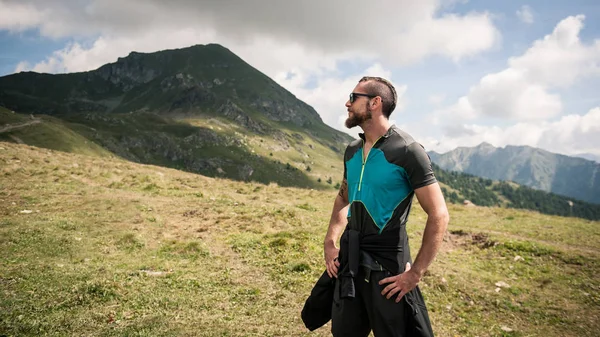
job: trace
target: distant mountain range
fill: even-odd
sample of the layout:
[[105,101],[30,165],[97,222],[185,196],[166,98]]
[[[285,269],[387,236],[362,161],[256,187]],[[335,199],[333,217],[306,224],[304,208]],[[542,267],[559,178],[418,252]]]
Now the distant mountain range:
[[495,180],[511,181],[537,189],[558,194],[593,203],[600,204],[600,163],[580,158],[566,156],[527,146],[507,146],[503,148],[497,148],[487,143],[483,143],[475,147],[461,147],[443,154],[429,152],[432,161],[444,170],[457,171]]

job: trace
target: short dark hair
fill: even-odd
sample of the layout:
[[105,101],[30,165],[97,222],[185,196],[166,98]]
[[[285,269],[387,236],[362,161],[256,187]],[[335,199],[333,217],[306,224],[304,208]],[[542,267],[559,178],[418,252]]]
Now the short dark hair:
[[387,119],[390,115],[394,110],[397,102],[397,94],[395,89],[391,82],[387,80],[380,77],[376,77],[364,76],[359,81],[359,83],[366,82],[365,87],[366,90],[369,95],[377,96],[381,97],[382,101],[382,112]]

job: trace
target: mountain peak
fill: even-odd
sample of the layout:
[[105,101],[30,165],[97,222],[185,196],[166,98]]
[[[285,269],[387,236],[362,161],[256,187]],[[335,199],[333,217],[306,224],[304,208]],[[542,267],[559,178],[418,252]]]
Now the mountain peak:
[[112,63],[106,64],[95,70],[79,73],[54,75],[31,73],[0,77],[0,103],[8,108],[25,113],[47,114],[116,113],[149,112],[160,115],[217,116],[228,111],[224,117],[237,122],[243,127],[254,125],[257,130],[277,129],[288,124],[307,129],[316,134],[324,135],[336,149],[346,142],[346,136],[324,124],[318,113],[309,105],[299,100],[291,93],[222,45],[216,44],[198,44],[189,47],[151,52],[134,51]]
[[[156,54],[173,53],[190,51],[207,50],[219,50],[223,51],[232,52],[230,50],[223,46],[219,44],[213,43],[207,44],[198,44],[186,47],[162,50],[154,52],[147,52],[131,51],[127,57],[131,56],[150,55]],[[126,58],[126,57],[119,57],[119,59]]]
[[483,142],[476,146],[476,148],[481,149],[497,149],[493,145],[487,142]]

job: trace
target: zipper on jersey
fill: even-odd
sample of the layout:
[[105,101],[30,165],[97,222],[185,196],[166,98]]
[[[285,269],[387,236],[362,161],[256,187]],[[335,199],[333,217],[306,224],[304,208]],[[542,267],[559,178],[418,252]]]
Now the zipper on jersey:
[[363,156],[361,172],[358,189],[359,193],[361,190],[363,177],[366,164],[367,161],[370,153],[377,143],[383,136],[380,136],[373,144],[365,156],[364,151],[365,140],[363,138],[363,149],[361,149],[362,156]]

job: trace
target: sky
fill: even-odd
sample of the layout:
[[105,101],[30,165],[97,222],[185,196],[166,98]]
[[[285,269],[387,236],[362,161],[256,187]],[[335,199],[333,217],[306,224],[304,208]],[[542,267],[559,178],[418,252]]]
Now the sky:
[[443,153],[460,146],[475,146],[485,141],[499,148],[508,145],[527,145],[566,155],[585,155],[600,161],[600,0],[487,1],[481,0],[328,0],[281,1],[276,0],[0,0],[0,76],[22,71],[65,73],[92,70],[128,55],[131,51],[148,52],[212,43],[221,44],[276,81],[300,99],[314,107],[326,124],[356,137],[361,129],[345,129],[347,97],[362,76],[380,76],[392,80],[397,90],[400,101],[390,120],[409,133],[427,149]]

